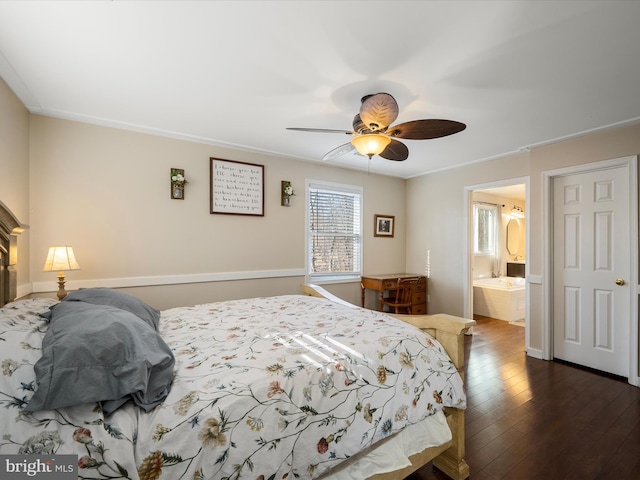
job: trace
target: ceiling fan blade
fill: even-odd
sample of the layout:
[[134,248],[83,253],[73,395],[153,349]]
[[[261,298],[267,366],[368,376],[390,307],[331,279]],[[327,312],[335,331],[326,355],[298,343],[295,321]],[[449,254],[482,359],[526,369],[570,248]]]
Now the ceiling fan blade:
[[408,147],[400,141],[391,138],[391,142],[380,155],[382,157],[388,160],[399,161],[403,161],[407,159],[409,154]]
[[357,153],[356,149],[351,143],[347,143],[340,146],[330,151],[323,156],[322,161],[326,161],[346,155],[352,153]]
[[360,116],[360,114],[356,114],[354,117],[352,124],[354,131],[360,133],[369,132],[368,128],[366,126],[362,120]]
[[355,133],[352,131],[336,129],[330,129],[308,128],[303,128],[287,127],[286,129],[288,130],[308,132],[323,133],[338,133],[343,134],[352,135]]
[[419,140],[439,138],[457,133],[462,131],[466,128],[465,124],[456,121],[437,119],[422,119],[399,124],[389,128],[386,132],[387,135],[398,138]]
[[372,131],[375,131],[383,129],[395,121],[399,112],[399,107],[394,97],[386,93],[379,93],[374,95],[370,95],[363,98],[360,110],[360,117],[365,126]]

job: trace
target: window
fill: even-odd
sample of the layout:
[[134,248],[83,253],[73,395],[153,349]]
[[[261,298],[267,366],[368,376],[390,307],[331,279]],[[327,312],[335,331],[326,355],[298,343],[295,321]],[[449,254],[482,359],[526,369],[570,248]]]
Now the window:
[[480,204],[476,203],[474,206],[474,254],[480,254],[495,255],[496,251],[495,249],[496,243],[497,223],[496,221],[498,212],[496,205]]
[[324,183],[309,181],[307,187],[307,274],[316,281],[324,279],[347,278],[359,277],[361,273],[362,245],[361,233],[362,229],[361,213],[362,195],[362,188],[328,183]]

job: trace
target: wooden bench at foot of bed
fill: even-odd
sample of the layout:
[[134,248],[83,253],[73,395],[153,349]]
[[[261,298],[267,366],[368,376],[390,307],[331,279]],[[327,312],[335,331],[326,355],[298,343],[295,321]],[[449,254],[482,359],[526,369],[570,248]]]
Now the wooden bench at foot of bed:
[[[464,459],[465,449],[464,410],[446,407],[445,412],[453,437],[451,442],[442,446],[429,448],[410,457],[412,465],[400,470],[372,477],[377,480],[401,480],[432,460],[433,465],[455,480],[463,480],[469,477],[469,468]],[[476,322],[472,320],[445,314],[423,315],[411,315],[389,314],[393,317],[413,325],[430,334],[440,342],[447,352],[464,380],[464,335]],[[339,298],[318,285],[310,284],[303,284],[300,289],[306,295],[324,298],[352,308],[361,308]]]

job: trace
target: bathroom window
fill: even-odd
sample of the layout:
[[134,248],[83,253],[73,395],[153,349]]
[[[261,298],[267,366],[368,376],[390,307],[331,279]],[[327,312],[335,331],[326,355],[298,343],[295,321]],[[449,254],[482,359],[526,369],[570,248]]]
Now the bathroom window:
[[309,277],[315,281],[334,281],[359,279],[361,274],[362,256],[362,227],[361,208],[363,191],[360,187],[313,181],[307,183],[307,270]]
[[474,254],[496,255],[497,220],[498,213],[496,205],[480,204],[474,204]]

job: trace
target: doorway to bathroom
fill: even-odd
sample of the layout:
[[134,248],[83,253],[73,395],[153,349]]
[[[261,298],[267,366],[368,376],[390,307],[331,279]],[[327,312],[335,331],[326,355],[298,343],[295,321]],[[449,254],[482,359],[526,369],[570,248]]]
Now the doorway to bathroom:
[[529,177],[525,177],[465,187],[467,247],[465,252],[466,264],[465,317],[470,318],[489,318],[503,321],[511,325],[525,328],[525,343],[529,345],[528,312],[528,286],[526,281],[529,240],[529,233],[527,213]]

